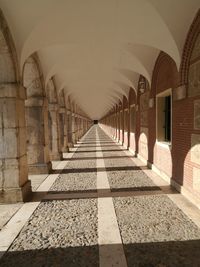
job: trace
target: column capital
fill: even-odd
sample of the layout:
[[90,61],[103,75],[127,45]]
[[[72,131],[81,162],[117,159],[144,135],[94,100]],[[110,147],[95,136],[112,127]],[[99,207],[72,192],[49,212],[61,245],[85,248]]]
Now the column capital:
[[59,113],[65,113],[66,111],[65,107],[59,107]]
[[48,110],[51,111],[58,111],[58,107],[59,108],[57,103],[49,103],[48,106]]
[[25,106],[28,107],[28,106],[31,107],[35,106],[36,107],[43,106],[44,102],[44,97],[40,96],[34,96],[32,97],[31,97],[25,100]]

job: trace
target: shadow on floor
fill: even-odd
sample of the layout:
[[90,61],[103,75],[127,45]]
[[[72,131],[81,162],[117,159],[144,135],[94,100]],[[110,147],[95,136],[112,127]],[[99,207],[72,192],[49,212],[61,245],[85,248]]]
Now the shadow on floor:
[[36,201],[42,201],[63,200],[72,199],[97,198],[102,197],[100,198],[113,197],[111,198],[118,197],[126,197],[141,196],[148,195],[169,194],[179,194],[177,191],[170,186],[159,186],[161,187],[155,186],[147,186],[145,187],[136,187],[118,188],[104,189],[100,189],[96,190],[96,189],[81,190],[55,191],[33,192],[32,197],[29,201],[33,202]]
[[124,245],[124,249],[125,253],[127,259],[128,267],[187,267],[200,267],[200,240],[190,240],[188,241],[181,241],[159,242],[128,244]]
[[106,159],[104,160],[109,159],[114,159],[129,158],[135,158],[135,156],[106,156],[108,157],[104,156],[106,157],[90,157],[84,158],[86,157],[82,158],[81,157],[77,158],[63,158],[64,161],[65,159],[71,161],[86,160],[91,160],[102,159]]
[[[189,240],[187,241],[152,242],[148,243],[125,244],[124,247],[128,267],[200,267],[200,240]],[[101,261],[106,262],[103,253],[99,258],[99,248],[97,244],[93,246],[71,247],[42,249],[38,250],[10,251],[5,254],[0,261],[0,267],[10,267],[53,267],[98,267]],[[121,245],[117,244],[112,245],[103,245],[101,250],[111,255],[111,261],[116,258],[116,252]],[[113,266],[109,264],[105,266]]]
[[[120,150],[120,152],[125,151],[127,151],[127,149],[116,149],[108,150],[110,149],[102,150],[104,149],[101,150],[102,154],[104,152],[117,152],[115,151],[119,152]],[[95,152],[99,152],[101,151],[95,150],[77,150],[76,153],[86,153]]]
[[10,251],[5,254],[0,261],[0,266],[3,267],[44,267],[80,267],[78,266],[87,267],[99,267],[99,258],[98,245],[93,246],[72,247],[54,248],[45,249],[37,250]]
[[104,167],[92,168],[85,168],[67,169],[60,169],[54,170],[53,174],[61,174],[78,173],[86,173],[97,172],[101,172],[118,171],[116,172],[123,171],[136,171],[149,170],[148,167],[144,166],[139,167],[137,166],[121,166],[117,167],[108,167],[102,168]]
[[85,142],[84,145],[79,146],[79,148],[88,148],[95,147],[93,148],[99,147],[103,148],[104,147],[114,147],[115,146],[116,148],[116,144],[112,143],[114,144],[111,144],[107,145],[109,144],[104,144],[100,145],[92,146],[85,145]]
[[[117,144],[112,141],[98,141],[98,145],[99,143],[102,144],[111,144],[115,145]],[[78,142],[76,143],[81,145],[82,143],[82,145],[89,144],[94,144],[95,145],[96,144],[95,140],[94,142],[88,142],[82,141],[84,142]]]

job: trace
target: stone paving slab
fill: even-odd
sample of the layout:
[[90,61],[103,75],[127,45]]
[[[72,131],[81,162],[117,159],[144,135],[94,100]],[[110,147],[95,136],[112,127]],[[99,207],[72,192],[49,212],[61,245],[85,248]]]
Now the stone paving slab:
[[36,191],[37,188],[41,185],[43,181],[47,178],[48,174],[39,174],[37,175],[29,175],[29,179],[31,182],[32,191]]
[[18,236],[15,240],[7,253],[5,254],[0,262],[0,266],[60,266],[71,266],[75,267],[82,266],[99,266],[97,239],[97,200],[93,199],[81,199],[79,200],[74,200],[54,201],[42,202],[28,221]]
[[127,258],[128,266],[136,266],[179,267],[200,266],[200,229],[174,204],[167,196],[161,195],[157,196],[145,196],[121,198],[114,198],[114,203],[121,235],[123,240],[125,253]]
[[24,204],[20,203],[22,204],[18,203],[20,204],[4,204],[0,205],[0,231],[3,227],[12,217],[22,206]]

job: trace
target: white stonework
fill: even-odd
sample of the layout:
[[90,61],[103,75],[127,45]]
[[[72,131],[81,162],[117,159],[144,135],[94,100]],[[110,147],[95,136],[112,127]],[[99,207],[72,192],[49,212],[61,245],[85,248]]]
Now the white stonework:
[[193,167],[193,189],[200,192],[200,168],[197,168]]
[[200,135],[196,134],[192,134],[191,139],[191,160],[192,162],[200,165]]

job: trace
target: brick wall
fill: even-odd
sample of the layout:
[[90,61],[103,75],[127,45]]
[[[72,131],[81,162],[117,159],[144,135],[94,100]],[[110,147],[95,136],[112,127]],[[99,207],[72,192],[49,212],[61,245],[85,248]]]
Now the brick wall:
[[[144,93],[139,90],[141,79],[145,79],[141,75],[138,84],[137,97],[132,88],[130,89],[129,98],[129,113],[131,105],[135,104],[136,115],[135,118],[135,129],[130,131],[130,124],[128,133],[123,133],[123,128],[120,124],[120,139],[134,151],[156,167],[162,173],[168,176],[168,178],[180,185],[193,195],[200,199],[200,86],[199,82],[200,68],[200,12],[199,10],[192,24],[185,42],[180,70],[178,70],[176,65],[172,58],[163,52],[160,52],[154,67],[152,78],[151,89],[146,81]],[[172,98],[172,131],[171,144],[157,141],[156,124],[157,126],[156,115],[156,96],[171,88]],[[123,101],[123,108],[120,103],[117,110],[123,110],[127,105]]]

